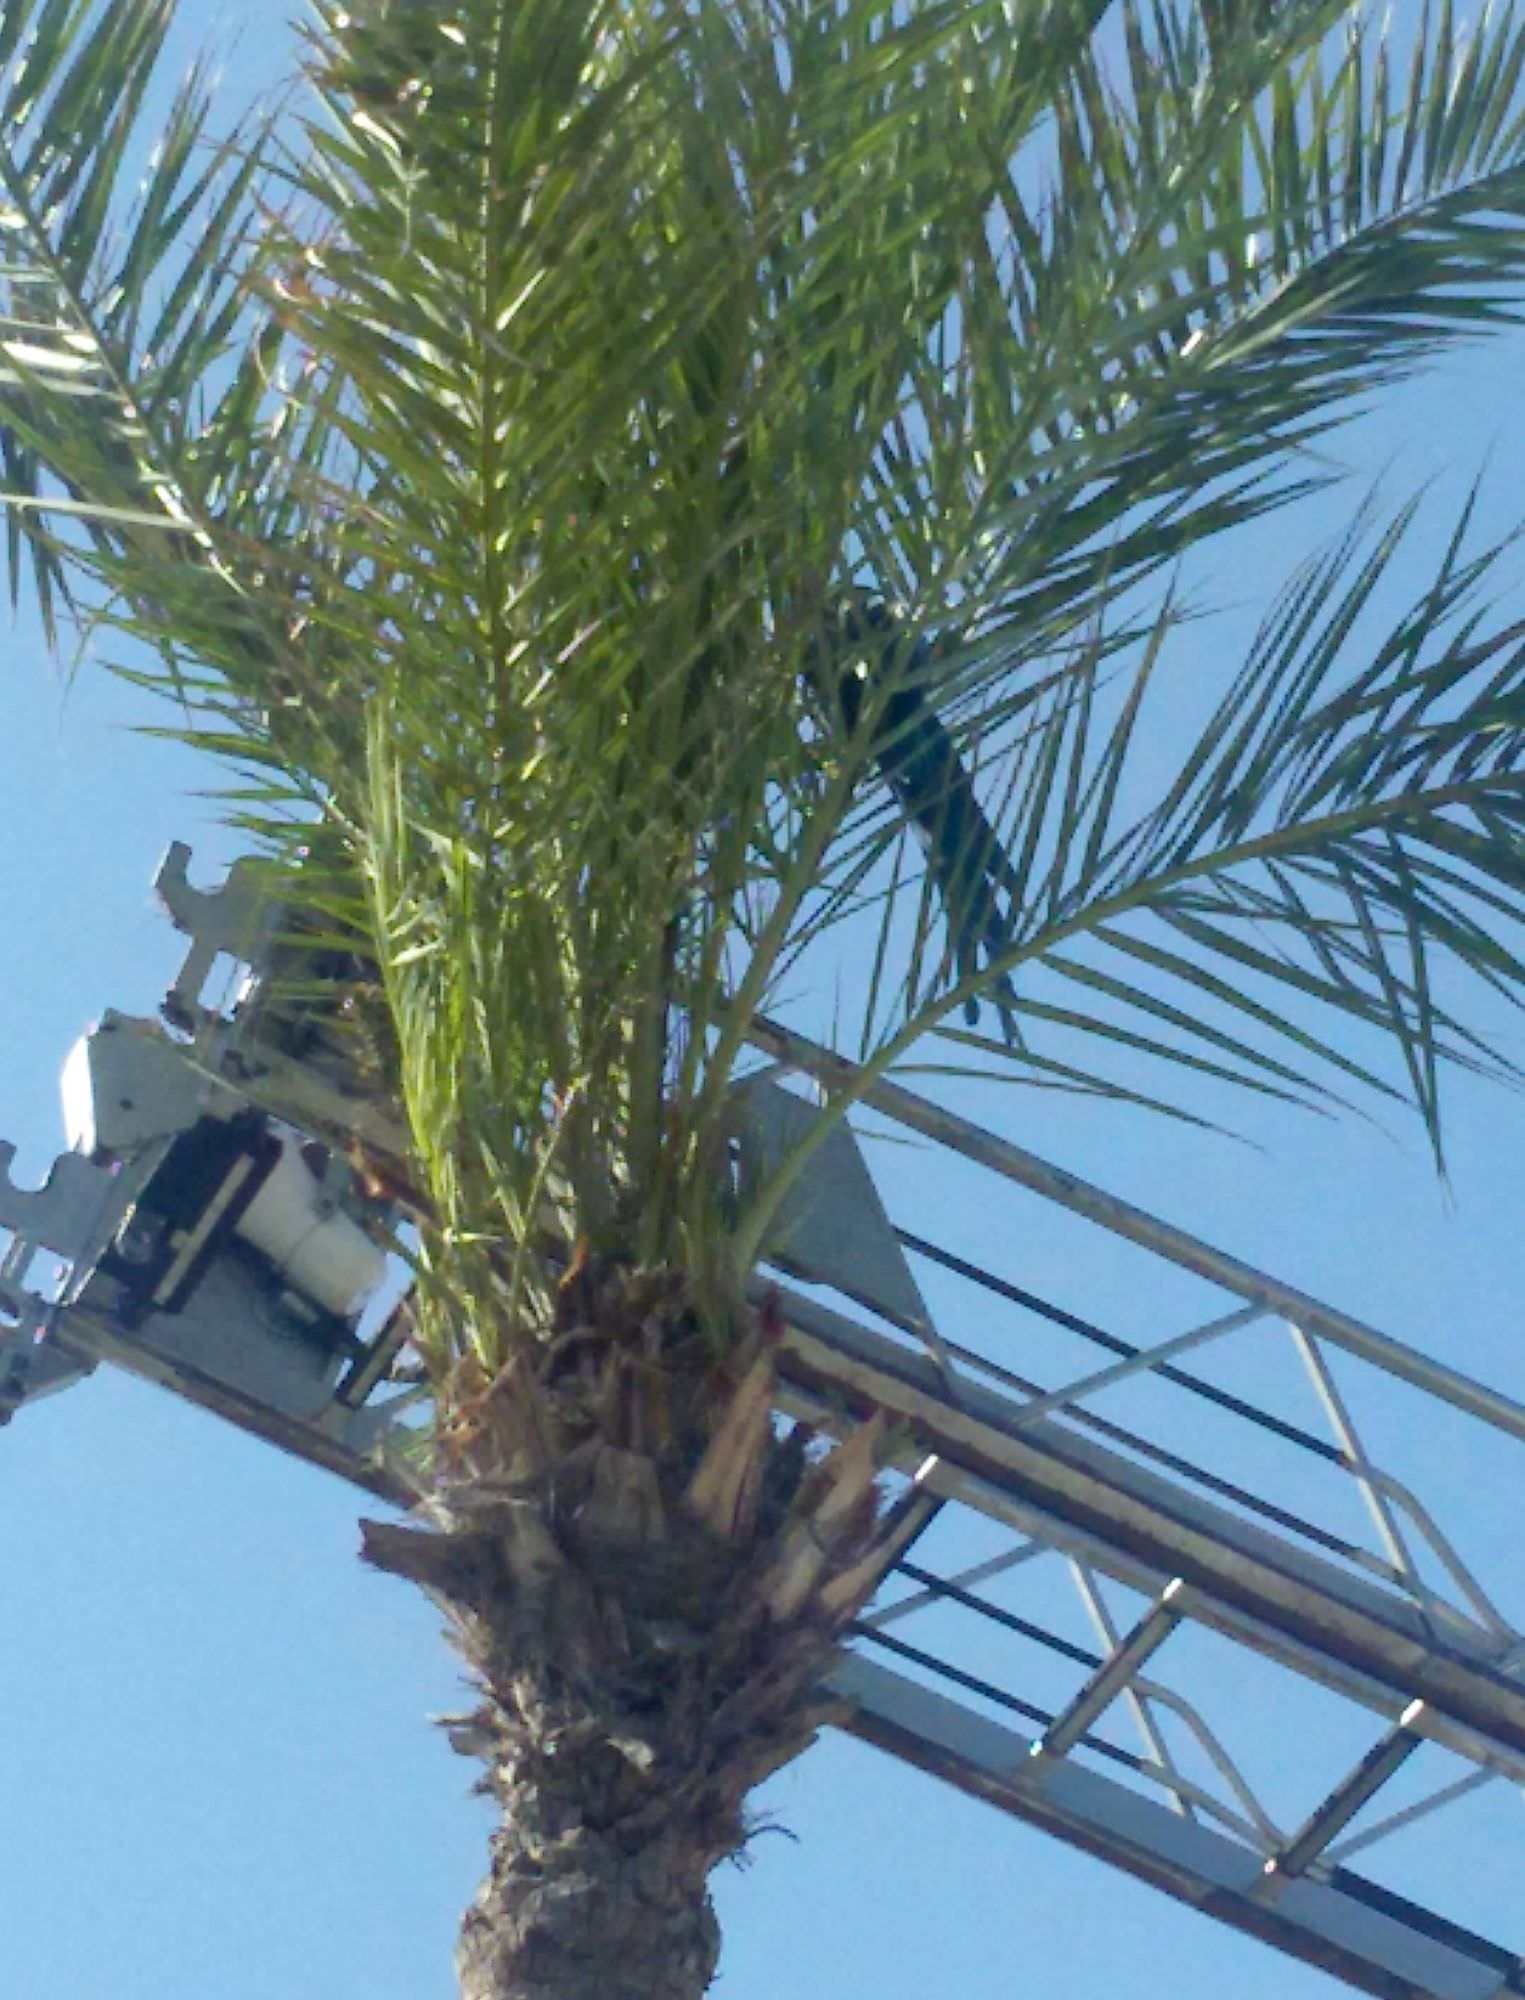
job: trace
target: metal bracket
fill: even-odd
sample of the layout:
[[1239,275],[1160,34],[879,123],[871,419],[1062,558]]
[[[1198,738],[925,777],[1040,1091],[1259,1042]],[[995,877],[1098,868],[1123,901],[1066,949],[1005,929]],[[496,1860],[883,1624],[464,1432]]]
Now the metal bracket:
[[77,1153],[65,1153],[56,1159],[43,1186],[35,1191],[17,1187],[9,1173],[16,1149],[12,1143],[0,1140],[0,1226],[11,1231],[15,1239],[6,1260],[6,1277],[20,1277],[12,1262],[18,1249],[25,1245],[26,1261],[40,1249],[70,1260],[82,1253],[102,1216],[119,1194],[119,1181],[114,1173]]
[[187,873],[192,851],[188,844],[177,840],[169,846],[154,876],[153,890],[176,928],[193,940],[190,949],[168,993],[166,1003],[177,1026],[192,1026],[198,1015],[200,995],[217,956],[222,953],[256,967],[267,942],[277,909],[267,881],[259,881],[258,863],[243,859],[234,862],[220,887],[206,892],[192,887]]
[[[803,1172],[784,1195],[769,1235],[766,1255],[807,1279],[825,1284],[901,1326],[920,1331],[931,1327],[930,1315],[851,1129],[841,1122],[820,1143]],[[766,1077],[750,1079],[738,1094],[737,1134],[744,1188],[764,1180],[810,1135],[821,1115],[820,1109]]]

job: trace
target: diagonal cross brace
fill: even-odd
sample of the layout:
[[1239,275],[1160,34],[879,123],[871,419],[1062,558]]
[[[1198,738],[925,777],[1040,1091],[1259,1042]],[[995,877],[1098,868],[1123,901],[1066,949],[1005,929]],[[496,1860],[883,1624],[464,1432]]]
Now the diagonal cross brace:
[[1068,1706],[1055,1719],[1031,1748],[1032,1756],[1064,1757],[1111,1702],[1121,1693],[1147,1659],[1162,1645],[1184,1614],[1175,1601],[1186,1587],[1179,1577],[1167,1584],[1159,1599],[1096,1670]]
[[1335,1788],[1280,1852],[1264,1864],[1267,1877],[1293,1878],[1301,1876],[1382,1786],[1390,1780],[1425,1739],[1417,1726],[1424,1710],[1424,1702],[1416,1700],[1405,1709],[1397,1724],[1369,1750],[1349,1775]]

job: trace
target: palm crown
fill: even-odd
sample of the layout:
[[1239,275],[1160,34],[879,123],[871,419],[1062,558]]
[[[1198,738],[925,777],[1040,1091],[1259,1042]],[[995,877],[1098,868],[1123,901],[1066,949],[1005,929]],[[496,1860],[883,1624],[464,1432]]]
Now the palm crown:
[[[629,1232],[645,1258],[710,1237],[715,1135],[752,1016],[845,920],[874,967],[856,998],[855,1052],[881,1066],[981,994],[1004,989],[1009,1048],[971,1051],[1085,1088],[1100,1040],[1294,1094],[1379,1079],[1352,1025],[1388,1028],[1433,1128],[1438,1055],[1484,1056],[1433,995],[1437,951],[1512,989],[1520,966],[1499,935],[1517,889],[1517,636],[1478,623],[1497,552],[1450,542],[1407,613],[1356,656],[1349,631],[1398,549],[1409,515],[1323,554],[1279,599],[1243,668],[1166,783],[1140,789],[1132,755],[1178,622],[1168,592],[1142,588],[1193,544],[1307,491],[1294,451],[1448,336],[1507,319],[1521,256],[1521,32],[1506,12],[1464,42],[1445,13],[1398,81],[1382,38],[1348,8],[993,6],[669,9],[474,5],[319,15],[306,109],[212,144],[199,80],[180,92],[136,200],[120,205],[166,9],[137,0],[93,10],[7,7],[5,452],[13,565],[26,551],[43,594],[148,640],[196,738],[264,775],[238,809],[275,844],[317,850],[307,887],[372,942],[398,1032],[396,1077],[448,1231],[517,1237],[552,1160],[587,1230]],[[918,753],[930,865],[903,865]],[[967,766],[986,801],[974,825],[952,809]],[[1046,966],[1083,997],[1061,1007],[1026,975]],[[925,755],[928,726],[964,761]]]
[[179,729],[232,762],[228,801],[296,893],[366,964],[376,1088],[405,1105],[420,1188],[428,1340],[441,1377],[464,1356],[485,1380],[559,1307],[534,1220],[552,1186],[569,1236],[622,1269],[676,1269],[722,1339],[790,1167],[735,1212],[723,1166],[736,1084],[760,1015],[851,958],[840,1040],[869,1080],[934,1032],[950,1059],[1079,1090],[1138,1096],[1136,1057],[1164,1066],[1154,1102],[1182,1109],[1194,1074],[1301,1099],[1393,1088],[1373,1031],[1385,1033],[1436,1143],[1441,1062],[1498,1066],[1467,1010],[1468,983],[1518,998],[1525,972],[1511,939],[1525,901],[1525,644],[1492,610],[1501,548],[1475,546],[1464,514],[1382,625],[1387,579],[1410,570],[1414,509],[1366,517],[1292,578],[1190,738],[1150,736],[1184,617],[1170,575],[1189,551],[1312,490],[1308,446],[1448,340],[1513,320],[1525,261],[1525,26],[1504,6],[1464,38],[1446,5],[1399,60],[1367,15],[1337,0],[921,0],[733,0],[703,8],[580,0],[318,6],[301,97],[216,139],[203,76],[159,110],[150,79],[169,18],[163,0],[7,0],[0,8],[4,321],[0,329],[0,446],[13,580],[28,573],[50,619],[130,638],[129,672],[180,703]]

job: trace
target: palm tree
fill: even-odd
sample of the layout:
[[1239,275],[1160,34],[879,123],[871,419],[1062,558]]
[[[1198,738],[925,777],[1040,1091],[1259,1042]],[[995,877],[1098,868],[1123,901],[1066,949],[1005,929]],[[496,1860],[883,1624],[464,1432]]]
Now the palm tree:
[[[1410,1095],[1438,1148],[1445,1063],[1499,1070],[1472,999],[1525,992],[1525,634],[1495,613],[1503,546],[1476,546],[1469,510],[1437,540],[1367,509],[1275,593],[1247,657],[1160,712],[1188,614],[1177,565],[1325,484],[1332,428],[1446,342],[1511,321],[1525,266],[1525,23],[1500,6],[1466,39],[1445,6],[1399,55],[1346,0],[722,0],[694,9],[648,0],[320,0],[291,99],[215,139],[204,76],[158,95],[166,0],[0,0],[0,438],[12,586],[35,589],[53,635],[130,641],[123,670],[178,704],[173,726],[225,760],[228,808],[351,976],[335,1020],[353,1076],[407,1118],[409,1157],[384,1163],[418,1223],[416,1315],[436,1410],[415,1525],[369,1524],[365,1554],[434,1594],[481,1690],[452,1737],[481,1760],[502,1820],[458,1953],[466,2000],[698,1995],[717,1963],[706,1876],[746,1841],[748,1791],[812,1739],[822,1670],[919,1514],[879,1498],[880,1425],[826,1450],[772,1422],[776,1308],[753,1278],[782,1195],[833,1116],[933,1036],[940,1063],[1188,1116],[1201,1081],[1295,1101]],[[770,1013],[801,1021],[828,976],[837,998],[826,1117],[764,1184],[739,1186],[729,1164],[739,1091]]]

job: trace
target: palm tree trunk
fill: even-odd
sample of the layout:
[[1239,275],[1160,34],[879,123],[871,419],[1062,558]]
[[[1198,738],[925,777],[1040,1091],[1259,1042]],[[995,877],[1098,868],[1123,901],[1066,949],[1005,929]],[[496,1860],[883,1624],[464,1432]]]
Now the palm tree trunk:
[[502,1811],[488,1876],[464,1921],[458,1959],[463,2000],[697,2000],[715,1972],[720,1936],[705,1885],[712,1869],[746,1844],[748,1792],[807,1746],[829,1711],[816,1692],[846,1625],[925,1514],[916,1492],[883,1516],[875,1483],[885,1426],[875,1417],[830,1451],[774,1426],[776,1317],[764,1311],[721,1358],[697,1326],[679,1275],[580,1265],[565,1283],[555,1326],[521,1344],[493,1382],[459,1381],[442,1397],[434,1488],[426,1506],[437,1527],[364,1523],[365,1559],[421,1585],[445,1611],[482,1694],[476,1710],[445,1721],[455,1748],[484,1762],[482,1785]]
[[556,1788],[526,1773],[520,1796],[508,1809],[493,1841],[491,1869],[463,1923],[457,1961],[462,2000],[698,2000],[710,1984],[719,1954],[720,1931],[704,1884],[710,1860],[696,1849],[692,1830],[679,1824],[660,1830],[634,1848],[616,1830],[596,1831],[585,1824],[557,1826]]

